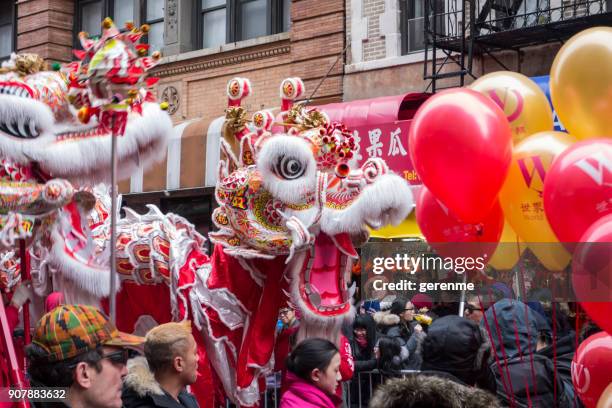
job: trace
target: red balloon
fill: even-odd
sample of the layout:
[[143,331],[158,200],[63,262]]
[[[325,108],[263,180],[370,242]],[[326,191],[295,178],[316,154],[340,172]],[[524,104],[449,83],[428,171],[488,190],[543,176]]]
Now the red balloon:
[[595,222],[585,233],[576,247],[572,263],[573,274],[572,279],[576,298],[591,318],[603,329],[612,334],[612,213]]
[[550,224],[558,239],[572,251],[588,228],[596,221],[606,215],[612,213],[612,139],[590,139],[571,146],[555,159],[545,179],[543,197],[545,213]]
[[604,332],[600,332],[589,337],[578,347],[571,365],[571,372],[573,385],[577,394],[587,408],[596,408],[598,400],[605,389],[612,381],[612,370],[608,367],[612,366],[612,336]]
[[489,98],[478,92],[468,89],[451,89],[439,93],[428,99],[418,110],[411,125],[409,136],[409,147],[411,159],[420,178],[436,197],[464,222],[476,223],[481,221],[489,214],[495,203],[508,171],[512,155],[512,134],[504,112]]
[[416,206],[416,216],[418,224],[428,242],[440,256],[453,258],[462,257],[485,257],[485,264],[495,251],[501,236],[504,222],[503,213],[498,202],[495,202],[492,209],[481,223],[465,223],[461,221],[439,202],[427,188],[423,187],[420,192]]

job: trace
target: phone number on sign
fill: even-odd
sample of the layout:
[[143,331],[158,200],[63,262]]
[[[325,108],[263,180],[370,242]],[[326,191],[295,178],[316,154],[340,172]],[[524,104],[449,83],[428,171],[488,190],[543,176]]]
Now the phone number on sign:
[[34,388],[30,389],[8,388],[0,388],[0,402],[12,402],[28,400],[29,401],[64,401],[67,397],[67,388]]

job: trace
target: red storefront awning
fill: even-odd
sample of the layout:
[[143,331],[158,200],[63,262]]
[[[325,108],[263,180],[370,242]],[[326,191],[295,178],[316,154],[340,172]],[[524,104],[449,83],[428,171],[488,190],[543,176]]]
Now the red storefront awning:
[[411,120],[420,106],[430,95],[422,93],[411,93],[407,94],[324,105],[317,107],[329,116],[331,120],[343,122],[349,129],[355,132],[360,144],[360,163],[371,157],[379,157],[384,159],[392,170],[403,176],[412,184],[421,184],[411,162],[408,151],[408,136]]

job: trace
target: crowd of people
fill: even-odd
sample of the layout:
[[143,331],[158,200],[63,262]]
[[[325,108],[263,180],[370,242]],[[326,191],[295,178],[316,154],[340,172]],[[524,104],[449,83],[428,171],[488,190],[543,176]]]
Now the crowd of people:
[[[373,408],[416,407],[583,407],[572,386],[571,363],[577,344],[599,329],[589,322],[577,335],[569,319],[568,310],[562,304],[550,302],[545,293],[534,293],[527,303],[516,300],[506,290],[491,289],[466,295],[463,316],[458,315],[455,304],[435,302],[426,295],[418,294],[409,299],[397,296],[385,306],[375,299],[360,302],[355,316],[336,342],[313,337],[296,344],[296,335],[299,329],[299,313],[289,305],[280,310],[276,336],[275,370],[281,373],[280,408],[324,408],[369,406]],[[198,350],[189,322],[169,323],[153,327],[144,338],[120,332],[101,311],[87,305],[65,305],[60,294],[54,294],[47,299],[47,312],[36,325],[31,344],[25,348],[28,378],[31,387],[64,387],[69,390],[64,402],[32,402],[34,408],[60,407],[141,408],[150,407],[197,408],[199,403],[187,390],[197,380]],[[7,305],[7,315],[15,317],[19,308],[29,298],[27,284],[18,290]]]
[[[587,321],[576,334],[568,304],[551,302],[545,291],[534,291],[527,302],[516,301],[508,286],[498,284],[466,295],[463,316],[457,314],[458,304],[435,303],[426,295],[418,294],[410,299],[398,296],[386,307],[376,300],[361,301],[353,323],[343,331],[350,344],[355,373],[346,385],[345,401],[350,407],[369,406],[375,408],[416,407],[583,407],[575,392],[571,377],[571,362],[579,343],[600,329]],[[289,390],[299,377],[299,390],[311,389],[310,395],[317,395],[316,401],[303,397],[298,404],[295,400],[306,392],[291,392],[281,399],[280,407],[338,407],[337,393],[325,392],[337,389],[344,380],[336,368],[342,356],[339,349],[318,339],[310,339],[293,347],[287,368],[293,379],[288,386]],[[322,381],[319,377],[322,372],[336,378],[336,382]],[[291,325],[294,331],[297,324],[294,320]],[[327,400],[320,395],[329,395]]]

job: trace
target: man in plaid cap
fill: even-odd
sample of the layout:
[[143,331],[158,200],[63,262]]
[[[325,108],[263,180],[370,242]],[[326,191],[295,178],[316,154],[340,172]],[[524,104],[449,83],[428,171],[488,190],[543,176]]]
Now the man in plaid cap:
[[35,408],[68,406],[72,408],[121,408],[122,404],[121,396],[123,379],[127,373],[126,363],[129,355],[127,347],[135,347],[144,343],[144,338],[119,332],[103,313],[91,306],[83,305],[61,305],[44,315],[38,323],[32,343],[26,350],[29,366],[28,370],[32,387],[68,387],[65,403],[55,403],[36,402]]

